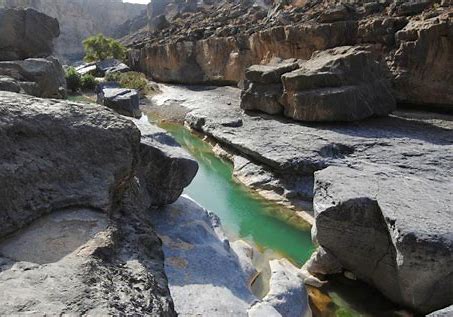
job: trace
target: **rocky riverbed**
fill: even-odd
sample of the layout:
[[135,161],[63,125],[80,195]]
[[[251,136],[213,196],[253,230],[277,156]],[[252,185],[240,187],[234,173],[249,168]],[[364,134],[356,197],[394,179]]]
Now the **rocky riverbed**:
[[[449,303],[449,291],[443,291],[433,298],[431,288],[444,283],[441,290],[450,290],[451,242],[449,238],[453,184],[451,175],[453,146],[451,116],[409,111],[398,111],[389,117],[372,119],[354,123],[320,124],[302,124],[258,113],[243,113],[239,107],[239,89],[228,87],[189,87],[161,85],[162,94],[154,96],[152,109],[158,113],[166,113],[169,118],[183,119],[188,126],[210,137],[230,153],[235,165],[235,175],[247,185],[265,193],[271,191],[282,201],[300,209],[301,202],[313,203],[315,222],[313,233],[317,241],[339,260],[342,267],[353,272],[360,278],[375,286],[391,299],[404,305],[425,312]],[[418,283],[414,284],[413,274],[419,276]],[[421,272],[428,274],[421,279]],[[436,188],[435,194],[428,188]]]

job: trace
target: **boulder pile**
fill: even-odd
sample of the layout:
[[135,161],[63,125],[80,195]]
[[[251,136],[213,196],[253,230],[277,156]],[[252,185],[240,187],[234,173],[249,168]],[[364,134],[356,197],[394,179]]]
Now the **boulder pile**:
[[371,52],[362,47],[339,47],[332,49],[315,53],[309,61],[299,61],[299,63],[283,63],[275,65],[254,65],[246,71],[246,86],[242,96],[241,108],[248,110],[259,110],[269,114],[277,114],[283,112],[286,117],[301,121],[355,121],[369,117],[386,115],[396,108],[396,102],[392,95],[390,82],[386,79],[385,68]]
[[57,59],[49,57],[53,51],[53,40],[60,35],[59,24],[57,20],[32,9],[5,9],[0,8],[0,76],[2,82],[0,89],[9,91],[26,93],[37,97],[54,98],[64,98],[66,95],[66,85],[63,68]]

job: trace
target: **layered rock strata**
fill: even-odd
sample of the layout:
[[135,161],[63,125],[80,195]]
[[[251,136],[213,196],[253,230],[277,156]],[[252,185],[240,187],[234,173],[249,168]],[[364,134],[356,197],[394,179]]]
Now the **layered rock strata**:
[[236,84],[245,78],[245,70],[251,65],[269,63],[273,58],[290,59],[309,59],[315,51],[348,45],[371,44],[381,60],[386,61],[391,69],[395,95],[398,102],[432,105],[451,105],[451,77],[441,70],[451,69],[451,50],[452,4],[447,2],[425,1],[419,6],[399,1],[373,2],[347,4],[338,7],[331,1],[286,1],[287,7],[280,3],[270,7],[241,5],[237,2],[222,2],[210,5],[205,3],[194,12],[190,10],[180,13],[172,1],[161,1],[160,16],[164,16],[168,22],[159,29],[130,35],[123,40],[132,49],[129,58],[131,66],[162,82],[192,84],[208,83],[217,84]]
[[253,66],[246,71],[247,82],[241,97],[241,108],[247,110],[259,110],[269,114],[278,114],[282,112],[287,117],[301,121],[355,121],[374,116],[385,116],[396,108],[396,103],[392,95],[390,82],[386,78],[385,67],[376,60],[376,56],[363,47],[338,47],[333,49],[315,53],[310,60],[292,64]]

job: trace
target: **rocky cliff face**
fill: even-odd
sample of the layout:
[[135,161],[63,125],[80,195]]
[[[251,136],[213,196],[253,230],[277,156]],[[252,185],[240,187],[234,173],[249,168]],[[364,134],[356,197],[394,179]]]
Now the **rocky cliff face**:
[[[274,58],[286,59],[290,58],[309,59],[315,51],[346,45],[369,44],[372,50],[378,52],[381,59],[387,61],[392,72],[395,94],[400,102],[423,104],[451,105],[451,92],[448,88],[453,82],[449,75],[442,76],[440,69],[451,69],[452,40],[452,4],[447,1],[423,1],[406,3],[398,1],[372,2],[353,4],[336,5],[331,1],[313,1],[275,3],[272,7],[251,2],[237,1],[222,3],[212,6],[205,4],[194,10],[190,7],[179,8],[171,0],[162,8],[149,7],[151,30],[125,38],[125,43],[131,47],[130,62],[133,67],[146,73],[158,81],[193,84],[198,83],[235,84],[244,79],[245,69],[251,65],[267,63]],[[430,83],[423,87],[422,83]]]
[[120,0],[98,0],[94,1],[86,0],[61,0],[57,1],[51,0],[5,0],[0,2],[0,6],[13,7],[31,7],[48,15],[57,19],[60,23],[61,35],[55,42],[55,54],[65,62],[81,60],[84,54],[82,42],[88,36],[101,33],[111,37],[114,33],[116,27],[124,23],[128,20],[140,15],[146,7],[144,5],[136,4],[124,3]]

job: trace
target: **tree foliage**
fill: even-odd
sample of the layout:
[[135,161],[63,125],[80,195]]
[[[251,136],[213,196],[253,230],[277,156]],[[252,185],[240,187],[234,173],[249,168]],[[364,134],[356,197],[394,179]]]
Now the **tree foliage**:
[[114,58],[120,60],[124,60],[126,57],[126,49],[124,46],[114,39],[106,37],[101,34],[97,34],[89,37],[83,41],[83,45],[85,50],[85,56],[84,60],[87,62],[93,62],[107,59],[108,58]]

